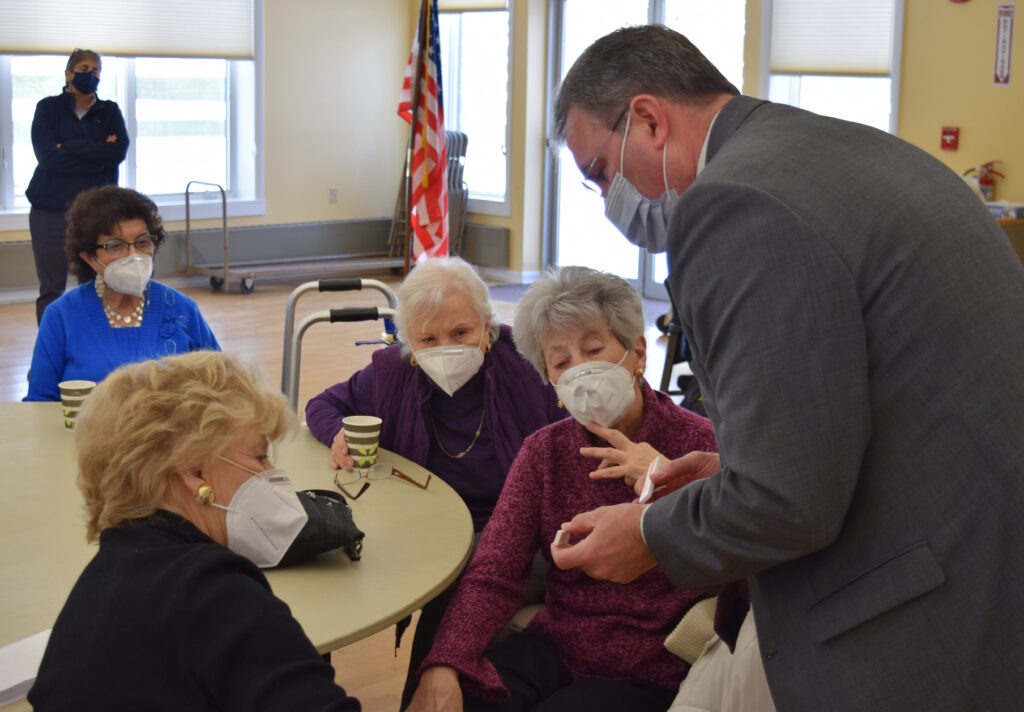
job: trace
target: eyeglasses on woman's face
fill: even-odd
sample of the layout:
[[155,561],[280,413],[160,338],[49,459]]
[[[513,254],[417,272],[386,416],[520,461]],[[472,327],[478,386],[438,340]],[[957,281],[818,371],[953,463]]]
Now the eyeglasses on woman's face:
[[120,239],[114,238],[97,245],[96,250],[103,250],[109,258],[118,259],[128,256],[132,247],[138,253],[152,255],[154,252],[156,244],[156,237],[150,234],[145,234],[137,237],[134,241],[128,242]]

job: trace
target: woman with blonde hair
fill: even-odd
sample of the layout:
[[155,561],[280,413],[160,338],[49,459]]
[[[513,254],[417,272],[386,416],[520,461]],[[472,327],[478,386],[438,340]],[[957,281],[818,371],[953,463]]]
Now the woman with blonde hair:
[[99,540],[98,552],[79,577],[52,630],[36,681],[27,698],[36,710],[106,709],[185,710],[360,710],[360,705],[333,682],[334,670],[321,658],[286,605],[275,597],[259,568],[277,564],[308,519],[285,473],[272,467],[268,447],[292,428],[295,420],[283,396],[268,389],[253,372],[231,356],[208,350],[121,367],[99,384],[80,410],[74,433],[79,466],[78,483],[85,501],[88,540]]

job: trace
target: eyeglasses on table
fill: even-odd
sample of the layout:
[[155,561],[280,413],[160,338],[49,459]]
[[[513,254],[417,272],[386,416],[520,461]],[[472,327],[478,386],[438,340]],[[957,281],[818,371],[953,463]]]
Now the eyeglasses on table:
[[[334,475],[334,483],[341,492],[351,500],[357,500],[369,488],[372,481],[378,481],[394,476],[406,481],[421,489],[426,490],[432,478],[432,474],[428,473],[426,481],[422,483],[394,467],[382,466],[378,464],[364,470],[355,470],[351,471],[337,470]],[[362,481],[365,480],[354,494],[348,489]]]

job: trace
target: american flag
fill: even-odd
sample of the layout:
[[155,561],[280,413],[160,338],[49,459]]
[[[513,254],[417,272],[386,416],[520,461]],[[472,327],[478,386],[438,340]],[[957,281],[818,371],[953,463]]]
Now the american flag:
[[[449,240],[448,215],[447,162],[444,125],[437,0],[424,0],[428,14],[426,52],[421,51],[422,37],[418,33],[411,50],[404,78],[398,111],[400,116],[411,123],[414,134],[411,159],[412,189],[408,219],[414,237],[412,241],[412,258],[418,263],[430,257],[447,255]],[[417,114],[414,123],[412,112],[412,87],[416,73],[416,61],[420,66],[420,88]]]

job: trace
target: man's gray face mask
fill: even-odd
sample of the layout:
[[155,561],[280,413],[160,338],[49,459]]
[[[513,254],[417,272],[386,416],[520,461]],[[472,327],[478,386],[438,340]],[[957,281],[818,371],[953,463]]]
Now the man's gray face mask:
[[666,161],[667,153],[667,143],[663,150],[663,178],[665,185],[665,191],[657,200],[652,200],[642,195],[631,182],[625,178],[622,170],[625,144],[628,134],[631,116],[627,115],[626,128],[620,155],[620,169],[611,182],[605,201],[605,215],[624,235],[630,242],[652,253],[666,252],[668,248],[668,224],[679,195],[668,186]]

